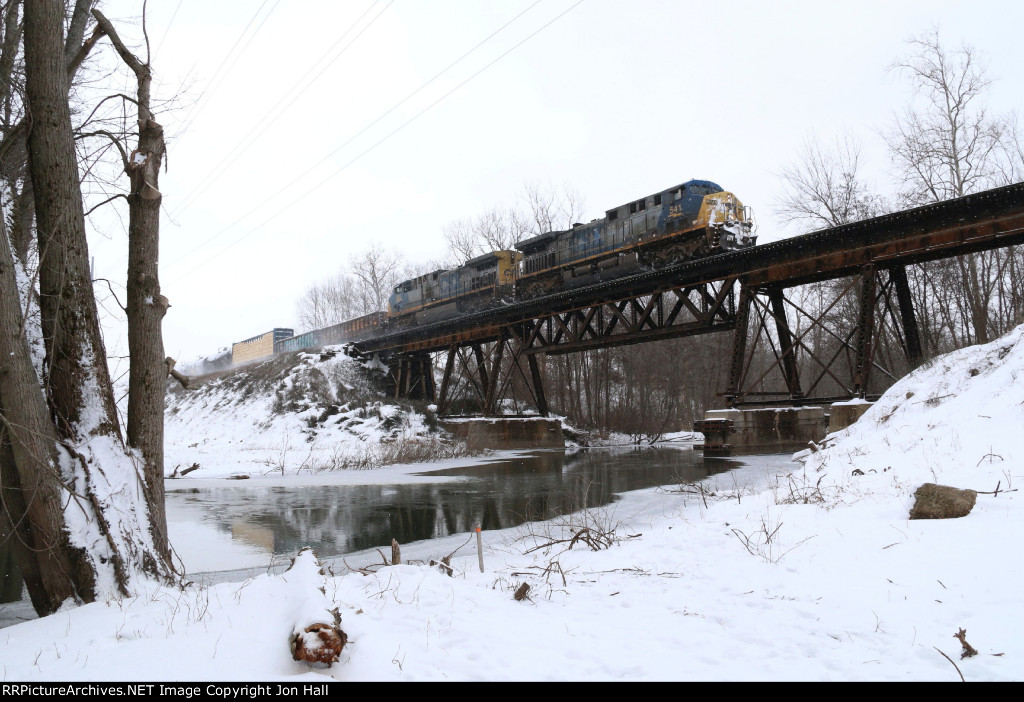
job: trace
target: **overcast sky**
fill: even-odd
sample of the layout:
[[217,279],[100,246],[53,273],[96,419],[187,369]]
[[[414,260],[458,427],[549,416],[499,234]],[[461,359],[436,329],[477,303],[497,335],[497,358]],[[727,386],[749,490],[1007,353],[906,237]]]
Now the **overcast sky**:
[[[178,107],[158,115],[168,137],[169,169],[161,177],[164,211],[161,234],[161,284],[172,306],[164,322],[166,352],[185,362],[276,327],[296,325],[295,304],[307,285],[332,274],[372,242],[416,259],[438,259],[443,249],[442,226],[495,206],[514,205],[528,182],[575,189],[585,200],[587,221],[618,205],[693,178],[713,180],[754,208],[761,242],[787,235],[772,211],[780,186],[778,174],[809,136],[829,142],[845,130],[863,141],[868,177],[883,191],[891,189],[878,135],[911,97],[908,84],[888,67],[908,51],[906,40],[938,26],[946,45],[970,44],[983,52],[993,81],[987,101],[995,112],[1016,110],[1022,91],[1024,8],[1017,2],[995,1],[689,2],[678,0],[505,0],[485,3],[478,0],[164,0],[148,3],[156,98],[178,97]],[[123,281],[125,265],[123,224],[97,215],[93,248],[97,276]],[[136,0],[108,0],[103,7],[129,43],[142,43]]]

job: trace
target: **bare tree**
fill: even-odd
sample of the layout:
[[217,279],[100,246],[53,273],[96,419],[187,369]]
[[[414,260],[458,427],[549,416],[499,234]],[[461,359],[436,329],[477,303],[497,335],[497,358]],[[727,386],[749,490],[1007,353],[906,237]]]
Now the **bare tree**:
[[886,204],[883,198],[875,193],[866,185],[861,174],[861,144],[847,135],[837,139],[831,148],[824,147],[814,139],[808,138],[801,148],[796,162],[784,168],[780,174],[785,193],[776,200],[776,211],[784,222],[805,226],[807,231],[836,226],[876,216],[885,212]]
[[324,328],[359,316],[359,301],[356,289],[357,283],[349,273],[343,271],[322,281],[311,284],[303,294],[298,303],[297,308],[299,322],[303,329],[307,330]]
[[534,181],[525,184],[523,188],[523,208],[527,214],[525,228],[531,236],[561,229],[567,229],[583,218],[585,202],[583,197],[571,186],[565,185],[560,189]]
[[442,235],[448,247],[448,253],[446,258],[440,265],[450,268],[454,268],[483,253],[480,238],[473,221],[469,219],[455,219],[442,227]]
[[975,190],[991,187],[998,177],[1000,148],[1012,128],[1007,118],[990,114],[982,100],[991,83],[976,51],[969,45],[950,51],[942,43],[937,28],[929,33],[910,40],[911,54],[896,61],[891,70],[909,78],[919,104],[908,106],[902,115],[898,115],[886,139],[901,181],[901,197],[907,205],[918,205],[963,196]]
[[403,258],[396,252],[387,250],[375,243],[362,252],[349,266],[349,271],[357,283],[356,289],[358,315],[364,315],[386,309],[389,296],[396,285],[403,279],[405,271]]
[[110,39],[119,55],[138,80],[136,96],[138,134],[136,148],[129,153],[118,139],[114,142],[122,157],[122,165],[130,180],[127,297],[128,340],[130,361],[127,424],[128,446],[139,450],[144,462],[144,484],[152,539],[166,569],[170,570],[171,554],[166,525],[164,489],[164,408],[166,378],[173,368],[173,360],[165,357],[162,336],[162,322],[169,305],[166,297],[161,294],[158,271],[160,211],[162,196],[158,188],[160,170],[166,150],[162,127],[156,120],[151,108],[152,71],[148,58],[144,63],[127,48],[113,26],[99,10],[93,9],[100,30]]
[[448,247],[448,254],[442,265],[449,267],[459,267],[467,260],[492,251],[509,250],[522,240],[546,232],[569,228],[583,216],[583,198],[569,186],[565,186],[560,190],[534,182],[525,183],[520,201],[511,207],[492,206],[476,217],[453,220],[441,230]]
[[[1015,141],[1015,123],[1010,117],[990,114],[983,101],[990,84],[977,51],[966,45],[951,51],[942,43],[938,29],[910,41],[911,54],[894,62],[893,70],[909,78],[917,100],[895,119],[886,139],[900,183],[900,198],[905,205],[912,206],[963,196],[975,191],[1004,184],[1007,177],[1019,176],[1020,143]],[[985,343],[997,329],[990,322],[991,309],[1001,277],[1017,254],[1013,249],[959,257],[954,263],[965,319],[970,321],[966,343]],[[933,280],[940,280],[942,275],[932,275]]]

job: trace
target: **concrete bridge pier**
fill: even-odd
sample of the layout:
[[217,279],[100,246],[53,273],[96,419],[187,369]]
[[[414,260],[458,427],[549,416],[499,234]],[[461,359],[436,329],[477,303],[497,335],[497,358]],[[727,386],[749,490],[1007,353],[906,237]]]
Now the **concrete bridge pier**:
[[545,417],[531,416],[529,417],[515,417],[465,418],[451,417],[440,420],[442,427],[464,441],[470,449],[491,449],[495,450],[524,449],[565,448],[565,439],[560,420]]
[[862,400],[832,403],[828,408],[819,406],[713,410],[706,412],[704,421],[694,421],[694,430],[705,434],[705,443],[695,445],[695,449],[702,450],[705,456],[733,456],[796,452],[806,448],[810,442],[820,442],[829,433],[841,430],[858,420],[873,404]]

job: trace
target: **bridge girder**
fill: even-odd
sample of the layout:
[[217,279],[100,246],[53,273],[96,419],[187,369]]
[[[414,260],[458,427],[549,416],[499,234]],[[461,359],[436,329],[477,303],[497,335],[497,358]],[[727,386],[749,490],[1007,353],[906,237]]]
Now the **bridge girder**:
[[[1024,242],[1024,183],[951,200],[748,249],[605,282],[418,328],[403,329],[357,343],[363,352],[383,352],[398,356],[448,353],[439,396],[433,388],[433,363],[428,378],[421,360],[398,370],[394,389],[421,387],[440,400],[453,394],[453,378],[468,378],[474,383],[483,413],[495,412],[509,383],[507,371],[517,367],[537,407],[547,411],[537,354],[571,353],[683,336],[735,330],[733,352],[725,397],[731,405],[794,403],[799,404],[872,396],[880,378],[919,366],[923,353],[904,266]],[[799,290],[810,283],[830,282],[834,299],[818,306],[819,313],[808,311],[799,299]],[[771,360],[767,368],[751,366],[758,352]],[[815,369],[803,379],[797,372],[801,360]],[[471,350],[475,365],[465,358]]]

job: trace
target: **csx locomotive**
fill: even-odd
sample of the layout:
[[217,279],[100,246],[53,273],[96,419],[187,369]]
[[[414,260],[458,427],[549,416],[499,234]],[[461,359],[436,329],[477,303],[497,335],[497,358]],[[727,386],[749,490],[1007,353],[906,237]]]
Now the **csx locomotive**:
[[725,251],[750,247],[755,241],[750,211],[733,195],[711,181],[693,180],[607,211],[604,218],[577,225],[568,230],[547,232],[515,244],[515,251],[497,251],[478,257],[453,270],[438,270],[398,284],[389,299],[388,324],[399,326],[432,323],[506,302],[521,301]]
[[388,310],[274,343],[276,352],[357,340],[393,330],[445,320],[495,306],[538,297],[718,253],[746,248],[755,245],[751,212],[735,196],[711,181],[693,180],[606,211],[605,217],[561,231],[548,232],[517,243],[514,250],[492,252],[478,257],[457,268],[437,270],[398,284],[389,299]]

